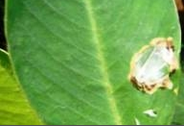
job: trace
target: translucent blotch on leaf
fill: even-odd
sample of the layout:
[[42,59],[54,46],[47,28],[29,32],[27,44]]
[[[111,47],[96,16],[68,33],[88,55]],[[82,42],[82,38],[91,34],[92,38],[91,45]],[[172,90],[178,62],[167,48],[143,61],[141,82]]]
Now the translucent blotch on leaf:
[[133,57],[130,64],[130,68],[129,79],[137,89],[147,93],[149,94],[153,94],[158,88],[163,88],[172,89],[173,85],[169,77],[170,74],[175,72],[175,71],[178,67],[178,63],[176,58],[174,54],[174,49],[173,40],[170,36],[169,38],[156,38],[151,41],[149,45],[143,46]]

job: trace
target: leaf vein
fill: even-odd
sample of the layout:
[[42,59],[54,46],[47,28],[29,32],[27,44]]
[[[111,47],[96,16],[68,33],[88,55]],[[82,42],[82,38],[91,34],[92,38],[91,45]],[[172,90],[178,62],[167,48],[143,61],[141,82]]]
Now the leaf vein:
[[90,24],[91,24],[91,28],[93,40],[96,46],[97,52],[97,57],[99,61],[100,66],[102,75],[103,75],[102,82],[104,85],[105,91],[106,89],[106,94],[107,94],[110,107],[112,114],[113,117],[116,124],[118,125],[122,125],[121,117],[120,116],[118,112],[115,98],[113,96],[113,88],[111,82],[110,82],[108,73],[107,68],[106,62],[104,57],[103,48],[102,42],[100,41],[97,24],[95,18],[92,6],[91,0],[84,0],[84,4],[85,3],[88,16]]

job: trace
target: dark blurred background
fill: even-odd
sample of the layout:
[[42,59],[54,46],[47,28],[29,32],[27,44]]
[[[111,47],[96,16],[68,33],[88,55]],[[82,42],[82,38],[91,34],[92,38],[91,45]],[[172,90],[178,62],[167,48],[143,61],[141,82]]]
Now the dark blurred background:
[[182,67],[184,63],[184,3],[183,5],[184,1],[184,0],[175,0],[178,10],[179,17],[180,19],[180,23],[182,35],[182,41],[181,52],[180,56],[181,60],[181,64],[183,64],[181,66],[183,71],[184,71],[184,67]]
[[4,32],[4,24],[3,22],[4,18],[3,20],[4,14],[4,8],[5,0],[0,0],[0,48],[5,49],[6,49],[6,42]]
[[[184,38],[184,31],[183,33],[184,29],[184,5],[183,7],[184,0],[175,0],[178,10],[179,18],[180,18],[180,22],[182,33],[182,41],[181,56],[180,54],[181,58],[181,63],[184,64],[184,40],[183,42]],[[6,42],[4,32],[4,22],[3,24],[4,16],[4,10],[5,0],[0,0],[0,48],[7,50]]]

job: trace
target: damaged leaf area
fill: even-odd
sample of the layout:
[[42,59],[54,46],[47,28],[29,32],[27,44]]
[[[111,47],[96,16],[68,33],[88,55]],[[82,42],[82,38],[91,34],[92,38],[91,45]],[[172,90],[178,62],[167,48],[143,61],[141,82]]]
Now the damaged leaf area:
[[129,77],[130,80],[136,88],[140,90],[149,94],[153,94],[157,89],[162,88],[172,89],[173,88],[173,84],[171,80],[170,79],[170,75],[174,73],[178,67],[178,62],[174,54],[174,51],[173,38],[169,37],[167,38],[157,38],[153,39],[150,43],[150,45],[143,46],[140,51],[133,56],[131,63],[131,69]]

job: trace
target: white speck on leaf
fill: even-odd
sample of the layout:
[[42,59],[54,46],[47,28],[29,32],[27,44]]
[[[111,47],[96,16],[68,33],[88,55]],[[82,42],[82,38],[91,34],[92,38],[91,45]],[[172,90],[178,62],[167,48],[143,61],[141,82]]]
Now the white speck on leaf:
[[156,112],[152,109],[150,109],[143,112],[143,113],[149,116],[150,117],[155,117],[153,118],[157,117],[157,116]]

